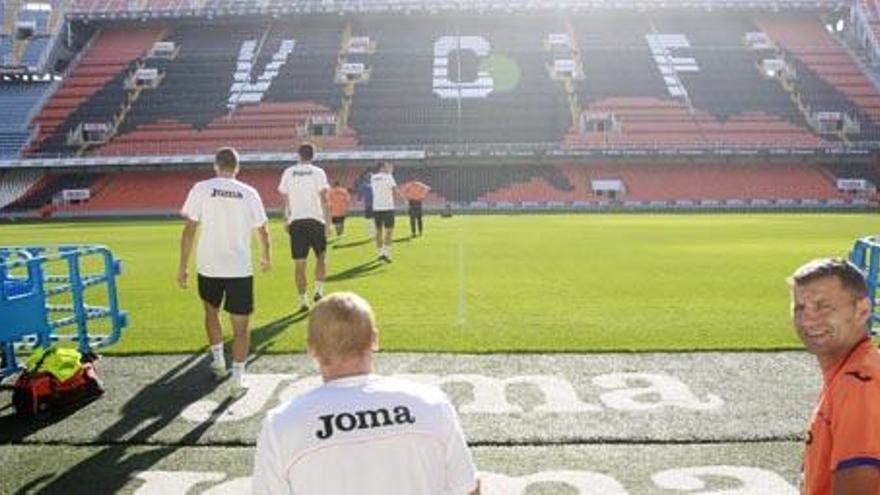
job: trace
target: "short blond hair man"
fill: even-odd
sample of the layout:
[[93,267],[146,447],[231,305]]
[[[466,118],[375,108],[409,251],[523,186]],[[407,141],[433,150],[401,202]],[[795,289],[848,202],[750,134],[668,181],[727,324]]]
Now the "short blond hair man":
[[364,299],[354,293],[335,293],[324,298],[313,308],[308,325],[308,346],[319,367],[323,385],[272,410],[265,420],[257,443],[253,479],[253,494],[390,495],[479,494],[479,480],[456,413],[446,396],[438,389],[412,382],[384,377],[372,373],[374,352],[378,349],[378,331],[372,309]]

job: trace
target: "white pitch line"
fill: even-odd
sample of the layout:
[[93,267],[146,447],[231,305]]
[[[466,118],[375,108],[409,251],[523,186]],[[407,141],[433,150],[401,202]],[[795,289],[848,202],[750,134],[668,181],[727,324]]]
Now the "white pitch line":
[[458,288],[458,302],[457,323],[460,325],[465,325],[467,320],[467,309],[466,286],[465,254],[463,242],[459,238],[458,245],[458,277],[459,281]]

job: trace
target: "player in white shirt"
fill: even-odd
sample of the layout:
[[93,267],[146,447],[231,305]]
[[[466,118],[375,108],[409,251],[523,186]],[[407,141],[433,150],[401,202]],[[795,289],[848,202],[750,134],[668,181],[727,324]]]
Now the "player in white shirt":
[[378,348],[378,335],[372,310],[366,301],[353,293],[334,293],[315,305],[308,324],[308,345],[310,353],[316,360],[325,384],[271,410],[265,419],[257,444],[252,482],[254,495],[456,495],[479,494],[479,480],[455,410],[443,392],[434,387],[372,374],[374,353]]
[[234,334],[232,353],[233,393],[238,394],[245,392],[244,372],[249,348],[248,318],[253,311],[253,270],[251,260],[251,241],[253,230],[257,231],[261,247],[261,268],[266,272],[271,266],[270,240],[267,225],[268,220],[259,194],[254,188],[236,179],[239,169],[238,153],[232,148],[221,148],[216,152],[214,168],[217,177],[196,183],[189,192],[181,211],[185,221],[180,244],[180,258],[177,280],[181,288],[187,288],[189,276],[188,265],[196,232],[201,224],[197,253],[198,290],[204,306],[206,331],[213,358],[212,368],[217,377],[225,377],[227,373],[223,351],[222,326],[219,317],[221,303],[230,316]]
[[283,197],[285,220],[290,239],[291,253],[295,266],[295,280],[300,299],[300,311],[305,311],[309,309],[307,290],[306,264],[309,251],[314,250],[316,257],[314,302],[321,300],[326,270],[326,261],[327,231],[331,225],[328,201],[329,186],[325,172],[311,163],[315,153],[314,145],[304,144],[297,149],[300,159],[299,163],[284,170],[278,188]]
[[405,197],[398,187],[393,175],[393,166],[390,162],[384,161],[379,164],[379,171],[371,175],[370,182],[373,198],[372,202],[376,232],[376,243],[378,250],[378,259],[390,263],[391,248],[393,240],[393,230],[395,222],[395,214],[394,193],[406,201]]

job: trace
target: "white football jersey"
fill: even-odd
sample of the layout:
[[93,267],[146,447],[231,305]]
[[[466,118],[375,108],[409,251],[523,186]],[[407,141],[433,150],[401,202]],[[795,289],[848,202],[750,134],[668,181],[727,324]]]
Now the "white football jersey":
[[206,277],[247,277],[253,274],[251,255],[251,241],[254,229],[266,224],[267,218],[259,193],[252,187],[237,180],[229,178],[215,177],[195,184],[189,192],[181,211],[183,217],[200,223],[200,231],[196,255],[197,272]]
[[370,182],[373,195],[373,211],[385,211],[394,210],[394,193],[393,189],[397,186],[396,182],[392,175],[387,173],[378,173],[372,174]]
[[286,197],[287,205],[287,222],[304,219],[313,219],[325,224],[324,215],[321,198],[323,192],[330,189],[325,172],[320,168],[308,163],[291,166],[284,170],[277,190]]
[[455,411],[448,399],[439,389],[411,382],[374,375],[360,375],[331,381],[270,411],[264,421],[257,445],[253,478],[253,494],[340,495],[465,495],[475,490],[477,481],[476,470]]

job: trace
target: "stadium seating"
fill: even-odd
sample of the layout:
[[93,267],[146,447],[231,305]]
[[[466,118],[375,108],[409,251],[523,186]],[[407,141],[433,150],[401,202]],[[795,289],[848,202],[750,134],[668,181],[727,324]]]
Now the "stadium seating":
[[[36,3],[32,4],[25,4],[24,8],[21,8],[17,17],[19,22],[32,22],[36,25],[34,33],[40,35],[48,35],[50,32],[49,22],[51,14],[52,3]],[[51,7],[47,10],[43,6]],[[32,5],[39,8],[30,8]]]
[[56,155],[74,153],[66,144],[67,134],[81,123],[98,122],[109,122],[120,107],[125,96],[122,87],[126,69],[133,66],[138,58],[145,55],[162,33],[162,27],[153,25],[109,27],[102,30],[91,48],[43,108],[34,121],[41,126],[38,139],[40,153]]
[[[87,202],[73,205],[59,206],[61,211],[86,212],[170,213],[178,211],[183,202],[190,187],[197,181],[210,178],[214,174],[208,166],[192,170],[156,171],[131,171],[119,173],[105,174],[89,183],[93,197]],[[281,205],[277,187],[283,167],[274,168],[244,169],[238,178],[254,186],[260,193],[264,203],[268,208],[279,209]],[[341,167],[331,166],[326,168],[330,182],[339,181],[342,186],[353,189],[357,178],[363,173],[363,167]]]
[[[847,54],[833,44],[817,20],[727,13],[722,14],[658,14],[647,17],[626,13],[597,17],[575,16],[565,22],[552,17],[522,18],[511,16],[502,23],[485,23],[481,18],[391,17],[360,17],[351,21],[351,35],[368,36],[376,43],[376,52],[351,57],[368,65],[369,80],[353,85],[349,127],[323,139],[325,147],[380,146],[455,146],[490,143],[564,143],[570,146],[696,146],[819,147],[840,137],[814,133],[795,99],[777,79],[763,77],[759,63],[776,52],[750,50],[743,41],[746,33],[764,30],[781,44],[814,43],[825,55],[785,48],[801,73],[798,91],[814,110],[827,100],[834,109],[851,100],[864,107],[880,97]],[[337,64],[346,60],[339,48],[348,32],[346,21],[333,18],[304,20],[227,20],[208,24],[183,21],[172,23],[165,32],[161,26],[138,26],[142,35],[109,60],[116,28],[106,29],[38,120],[44,128],[38,153],[71,154],[79,151],[63,145],[67,134],[80,121],[111,121],[129,95],[120,83],[132,64],[157,38],[172,41],[180,48],[174,60],[143,60],[144,66],[158,69],[163,76],[158,88],[139,92],[108,145],[93,147],[92,154],[123,155],[210,152],[223,143],[248,151],[286,150],[303,135],[306,119],[313,114],[338,115],[344,98],[340,86],[333,82]],[[577,43],[576,55],[586,77],[574,80],[574,98],[570,102],[562,82],[553,80],[547,68],[552,57],[543,44],[548,34],[570,31]],[[257,100],[237,103],[233,82],[254,81],[286,41],[295,40],[293,50]],[[572,109],[613,114],[616,127],[598,131],[573,126]],[[685,43],[663,55],[652,52],[656,36],[680,37]],[[238,75],[239,56],[250,39],[260,50]],[[692,60],[695,68],[665,66],[661,55],[680,61]],[[810,66],[838,67],[821,78],[810,76]],[[873,126],[871,114],[857,114],[868,137]],[[669,78],[685,90],[672,95]],[[85,101],[89,112],[69,113]]]
[[[514,142],[522,143],[559,142],[570,124],[564,93],[546,72],[542,40],[548,29],[561,29],[552,22],[552,28],[527,18],[511,18],[502,23],[486,23],[479,19],[457,20],[422,18],[401,22],[397,19],[363,19],[356,33],[369,36],[377,42],[378,48],[372,59],[372,73],[369,83],[356,86],[352,122],[363,144],[475,143]],[[432,67],[437,80],[438,70],[444,70],[449,81],[475,81],[481,71],[492,77],[492,90],[488,95],[459,98],[454,88],[448,98],[439,98],[431,78]],[[464,37],[479,37],[490,43],[492,56],[479,58],[471,51],[453,51],[447,59],[435,56],[435,44],[442,37],[457,35]]]
[[26,194],[13,201],[4,207],[2,211],[13,212],[39,210],[53,204],[60,192],[66,189],[90,189],[94,182],[99,178],[99,174],[83,173],[59,173],[44,176],[38,187],[31,187]]
[[22,150],[26,145],[31,136],[32,132],[29,128],[29,117],[50,87],[50,83],[40,82],[5,82],[0,84],[0,115],[3,115],[3,119],[0,123],[0,159],[7,158],[17,158]]
[[758,20],[758,25],[780,46],[789,61],[794,62],[797,73],[797,89],[805,103],[814,111],[833,111],[846,112],[857,118],[863,128],[859,139],[875,139],[879,135],[875,121],[880,120],[880,93],[854,61],[830,36],[821,23],[816,18],[773,18]]
[[[296,23],[238,23],[230,25],[181,24],[161,39],[176,42],[181,51],[173,60],[144,59],[144,66],[159,69],[163,76],[159,88],[142,91],[125,113],[114,140],[96,152],[105,155],[122,155],[212,152],[220,145],[232,145],[243,151],[288,151],[301,133],[307,119],[314,114],[333,114],[341,96],[339,89],[332,83],[341,31],[339,21],[332,20],[324,24],[310,21],[308,29]],[[72,152],[64,144],[66,133],[82,121],[110,122],[128,96],[121,83],[126,73],[115,66],[107,70],[107,63],[100,64],[100,78],[95,76],[93,53],[112,41],[112,36],[105,33],[73,74],[72,81],[56,102],[50,102],[40,121],[55,126],[55,133],[39,148],[38,153],[59,153]],[[279,54],[285,40],[294,40],[293,50],[262,96],[262,102],[231,105],[233,77],[244,41],[262,42],[249,77],[254,82],[271,60]],[[340,135],[323,137],[325,147],[344,148],[356,145],[356,135],[345,129]],[[87,112],[63,113],[72,105],[86,103]],[[154,27],[142,41],[153,43],[157,31]],[[136,55],[142,55],[150,45],[139,46]]]
[[12,38],[8,36],[4,35],[0,35],[0,64],[5,65],[11,65],[12,42]]
[[[431,186],[432,191],[426,202],[429,207],[440,207],[448,202],[465,205],[473,204],[504,205],[599,203],[610,199],[592,190],[592,180],[615,179],[622,181],[626,190],[615,199],[634,202],[669,204],[679,201],[710,201],[799,200],[823,201],[846,199],[846,195],[836,190],[836,176],[867,178],[864,167],[852,170],[847,176],[845,169],[832,171],[825,167],[808,165],[688,164],[646,162],[639,163],[550,166],[522,165],[495,165],[398,167],[394,172],[399,185],[415,178]],[[52,175],[23,199],[11,205],[7,210],[36,209],[50,202],[62,188],[90,188],[93,197],[85,203],[55,206],[62,211],[99,214],[116,213],[173,213],[178,210],[193,182],[213,176],[208,166],[193,170],[148,171],[144,170],[84,175],[68,174]],[[240,178],[257,188],[268,208],[278,209],[281,202],[276,190],[281,166],[273,168],[244,169]],[[326,167],[328,178],[355,192],[366,176],[365,168],[332,165]]]
[[625,198],[629,200],[644,201],[706,200],[803,199],[827,200],[842,197],[827,172],[817,167],[798,165],[686,165],[664,164],[642,164],[622,166],[615,165],[590,167],[589,171],[591,179],[610,178],[620,178],[626,186]]
[[33,187],[38,184],[38,182],[43,176],[42,171],[31,169],[6,169],[0,171],[0,210],[19,199],[24,195]]
[[[758,30],[749,16],[727,13],[723,16],[696,15],[659,15],[648,18],[632,16],[610,22],[591,18],[576,19],[586,79],[577,82],[579,100],[587,111],[613,113],[618,127],[612,130],[579,132],[576,128],[565,137],[568,144],[578,146],[640,145],[645,146],[718,146],[741,145],[764,146],[817,146],[823,141],[810,131],[798,108],[777,81],[761,77],[758,64],[767,53],[750,51],[743,42],[746,33]],[[644,46],[647,33],[674,36],[684,35],[688,46],[672,50],[667,54],[677,60],[672,67],[660,65]],[[675,95],[657,73],[661,68],[668,71],[673,82],[684,87],[684,93]]]
[[880,39],[880,7],[875,0],[858,0],[856,4],[866,16],[871,30],[876,38]]
[[126,0],[72,0],[69,11],[71,12],[92,13],[110,13],[127,11],[133,2]]
[[870,164],[848,163],[841,163],[826,167],[835,178],[846,179],[864,179],[869,181],[876,187],[880,187],[880,166]]
[[[62,24],[63,12],[66,2],[59,0],[46,0],[38,2],[26,2],[22,0],[11,0],[0,3],[0,66],[5,66],[21,68],[26,67],[29,72],[40,74],[45,73],[45,58],[50,50],[53,38],[59,31]],[[26,37],[17,37],[18,25],[33,27],[33,31]]]

